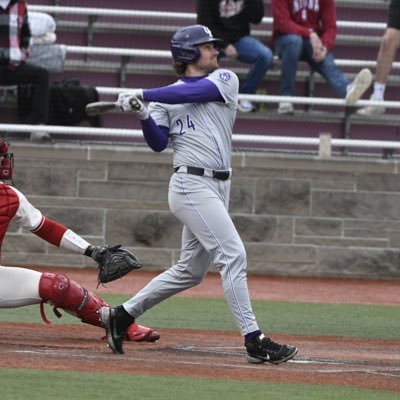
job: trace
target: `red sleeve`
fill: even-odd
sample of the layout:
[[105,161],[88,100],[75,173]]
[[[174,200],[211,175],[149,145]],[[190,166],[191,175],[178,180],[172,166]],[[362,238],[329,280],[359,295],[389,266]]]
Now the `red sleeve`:
[[289,2],[280,0],[272,0],[272,12],[274,28],[274,35],[279,34],[296,34],[305,37],[310,37],[310,30],[307,28],[296,23],[292,18],[289,7]]
[[59,247],[62,238],[67,228],[64,226],[43,216],[41,221],[39,225],[36,229],[32,230],[31,232],[50,243],[58,247]]
[[321,9],[321,40],[323,44],[328,50],[332,49],[335,42],[337,29],[336,20],[337,16],[336,15],[336,8],[333,0],[325,0]]

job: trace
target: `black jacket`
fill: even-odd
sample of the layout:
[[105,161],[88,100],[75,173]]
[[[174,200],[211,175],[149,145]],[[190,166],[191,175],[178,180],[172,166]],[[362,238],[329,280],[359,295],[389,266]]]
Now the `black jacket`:
[[249,35],[250,31],[250,23],[259,24],[264,16],[264,4],[263,0],[197,0],[197,22],[208,27],[212,32],[214,37],[222,39],[224,41],[222,48],[234,43],[243,37]]

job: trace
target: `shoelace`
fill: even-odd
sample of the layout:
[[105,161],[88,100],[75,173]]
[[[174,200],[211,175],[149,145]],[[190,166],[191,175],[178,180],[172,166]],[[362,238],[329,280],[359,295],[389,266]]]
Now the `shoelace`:
[[265,348],[272,351],[277,352],[281,350],[282,347],[283,346],[273,341],[269,338],[264,338],[261,342],[261,344],[265,343]]

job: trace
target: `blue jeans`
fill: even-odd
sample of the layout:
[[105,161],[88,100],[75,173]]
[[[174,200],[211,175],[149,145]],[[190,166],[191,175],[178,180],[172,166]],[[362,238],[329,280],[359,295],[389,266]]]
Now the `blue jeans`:
[[259,40],[249,36],[245,36],[233,44],[233,45],[238,53],[238,60],[252,65],[239,91],[241,93],[254,94],[261,82],[265,74],[272,64],[273,60],[273,52]]
[[291,96],[294,92],[295,83],[299,60],[305,61],[326,80],[329,85],[340,97],[345,98],[349,81],[336,65],[332,53],[328,52],[324,60],[320,62],[315,62],[312,58],[312,47],[309,40],[299,35],[292,34],[288,34],[277,37],[275,48],[276,54],[281,58],[282,64],[281,69],[280,94],[284,96]]

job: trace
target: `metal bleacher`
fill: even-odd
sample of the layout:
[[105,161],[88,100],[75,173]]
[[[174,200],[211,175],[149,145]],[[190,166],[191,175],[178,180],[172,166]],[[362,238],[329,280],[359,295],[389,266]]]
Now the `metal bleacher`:
[[[156,9],[139,9],[145,2],[139,2],[138,10],[127,9],[69,6],[71,2],[55,1],[30,1],[30,10],[50,13],[57,21],[58,42],[66,46],[65,73],[53,77],[58,80],[66,76],[79,76],[83,82],[97,87],[102,99],[114,98],[117,93],[132,88],[158,86],[171,83],[174,79],[171,72],[171,63],[168,45],[171,34],[178,28],[195,22],[195,13],[186,11],[160,11]],[[334,139],[376,139],[397,141],[399,120],[397,111],[400,106],[399,101],[385,101],[384,105],[389,112],[373,119],[358,117],[353,109],[345,108],[344,100],[336,98],[326,87],[326,83],[305,65],[300,68],[297,79],[300,94],[291,99],[298,107],[294,116],[281,116],[276,113],[276,104],[282,100],[281,96],[276,96],[279,78],[279,59],[275,58],[274,68],[267,73],[258,95],[240,95],[260,105],[260,112],[238,115],[235,131],[248,135],[256,133],[262,136],[273,136],[278,135],[295,138],[301,136],[317,138],[321,132],[329,132]],[[385,26],[385,2],[337,0],[338,15],[344,15],[344,10],[358,10],[348,15],[357,16],[356,20],[338,19],[339,32],[335,48],[336,62],[351,80],[362,67],[369,67],[374,72],[376,54]],[[111,113],[104,118],[105,126],[123,130],[127,127],[138,128],[138,124],[132,126],[132,118],[118,113]],[[261,24],[254,27],[253,34],[268,43],[271,36],[272,17],[266,16]],[[400,63],[395,61],[388,85],[390,90],[397,90],[400,83]],[[222,59],[221,66],[232,68],[241,78],[248,70],[248,65]],[[357,106],[382,105],[382,103],[360,100]],[[96,3],[87,0],[84,6]],[[266,0],[266,10],[271,2]],[[375,14],[380,21],[371,18]],[[372,19],[359,20],[363,17]],[[147,5],[151,8],[151,0]]]

